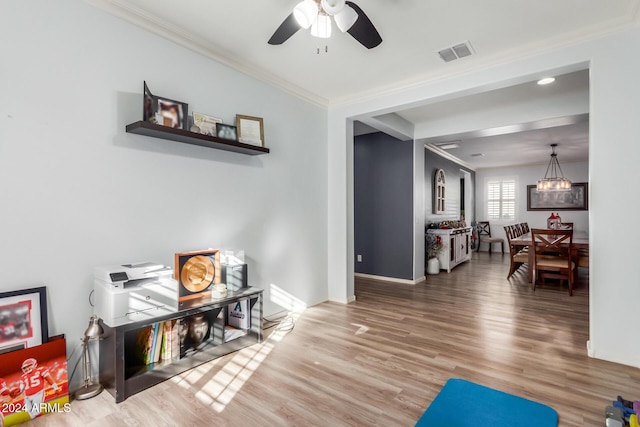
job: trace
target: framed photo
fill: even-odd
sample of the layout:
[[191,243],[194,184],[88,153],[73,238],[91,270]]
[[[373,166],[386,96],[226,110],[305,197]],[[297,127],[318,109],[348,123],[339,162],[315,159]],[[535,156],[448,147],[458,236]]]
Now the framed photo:
[[0,293],[0,354],[16,350],[33,347],[48,342],[47,302],[46,297],[46,287],[34,288]]
[[563,210],[588,210],[588,183],[572,183],[571,191],[556,191],[538,192],[535,185],[527,185],[527,211],[548,210],[552,210],[556,211]]
[[198,132],[205,135],[213,136],[217,136],[217,131],[216,127],[217,123],[222,123],[221,119],[200,113],[193,112],[194,125],[198,127]]
[[241,115],[236,115],[236,125],[238,132],[238,140],[243,143],[261,146],[264,146],[264,133],[263,118]]
[[63,336],[58,338],[54,337],[44,344],[0,355],[0,387],[4,392],[0,401],[2,405],[0,416],[0,424],[7,426],[12,426],[30,421],[34,418],[53,412],[70,412],[68,381],[69,377],[66,356],[66,341]]
[[143,110],[143,116],[144,120],[170,127],[188,130],[188,104],[178,101],[154,95],[150,91],[145,80],[144,85]]
[[221,123],[216,123],[216,129],[218,138],[236,141],[237,139],[237,131],[236,126],[229,125]]

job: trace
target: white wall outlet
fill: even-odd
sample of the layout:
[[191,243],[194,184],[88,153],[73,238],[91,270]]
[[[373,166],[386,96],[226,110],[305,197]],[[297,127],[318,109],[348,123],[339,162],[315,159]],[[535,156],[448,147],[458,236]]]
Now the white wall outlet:
[[358,253],[357,258],[357,262],[362,262],[362,255],[359,255]]

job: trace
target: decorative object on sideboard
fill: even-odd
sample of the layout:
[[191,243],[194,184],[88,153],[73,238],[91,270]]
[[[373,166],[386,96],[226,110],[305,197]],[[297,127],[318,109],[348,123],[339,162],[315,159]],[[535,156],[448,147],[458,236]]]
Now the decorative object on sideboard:
[[557,158],[556,148],[558,144],[550,144],[552,151],[550,156],[550,160],[545,173],[544,177],[537,181],[537,191],[543,192],[552,191],[567,191],[571,189],[572,184],[569,179],[565,178]]
[[159,96],[153,95],[149,89],[145,80],[144,85],[143,116],[144,120],[164,126],[181,129],[189,130],[188,109],[188,104],[186,103]]
[[213,285],[221,283],[220,264],[220,250],[208,249],[210,250],[184,252],[175,254],[175,278],[179,284],[179,290],[178,303],[180,309],[197,306],[210,301],[212,297],[212,291]]
[[436,234],[426,233],[425,238],[426,238],[427,262],[427,273],[431,275],[439,274],[440,270],[440,263],[437,257],[443,247],[442,238],[441,236]]
[[189,335],[193,343],[193,347],[198,347],[203,341],[207,333],[209,327],[209,323],[203,314],[197,314],[189,317]]
[[443,247],[442,240],[442,236],[428,233],[426,234],[427,250],[427,258],[429,259],[436,258],[439,253]]
[[100,324],[100,319],[94,315],[90,317],[89,325],[83,334],[82,343],[82,367],[83,381],[82,385],[74,394],[74,398],[77,400],[82,400],[94,397],[99,394],[103,389],[102,385],[98,382],[94,382],[92,378],[90,354],[90,343],[99,340],[103,334],[103,329]]
[[213,286],[212,294],[212,298],[217,299],[224,298],[226,297],[228,292],[227,289],[227,285],[223,283],[219,284],[217,284]]
[[440,169],[437,169],[434,174],[433,195],[433,214],[444,214],[446,210],[446,207],[445,203],[446,199],[446,178],[444,170]]
[[260,146],[264,146],[264,129],[263,118],[241,115],[236,115],[236,122],[238,141],[243,143]]
[[48,327],[47,308],[46,287],[38,287],[0,293],[0,354],[16,350],[33,347],[48,342]]

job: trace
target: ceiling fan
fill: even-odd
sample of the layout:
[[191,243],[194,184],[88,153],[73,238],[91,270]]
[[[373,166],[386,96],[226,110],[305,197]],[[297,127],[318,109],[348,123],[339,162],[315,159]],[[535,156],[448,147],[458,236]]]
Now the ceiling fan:
[[369,49],[376,47],[382,42],[382,38],[371,21],[358,5],[350,1],[340,0],[303,0],[295,6],[294,10],[280,25],[268,41],[270,45],[281,45],[301,28],[307,29],[311,27],[311,35],[322,38],[329,38],[331,34],[331,16],[340,31],[347,32],[360,43]]

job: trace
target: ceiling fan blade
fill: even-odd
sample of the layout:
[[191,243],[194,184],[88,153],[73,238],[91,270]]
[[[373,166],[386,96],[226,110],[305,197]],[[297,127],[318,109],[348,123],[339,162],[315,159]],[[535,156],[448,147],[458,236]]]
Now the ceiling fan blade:
[[382,43],[382,38],[367,15],[362,10],[358,5],[350,1],[345,2],[355,10],[358,15],[358,18],[353,26],[346,31],[362,45],[368,49],[372,49]]
[[345,2],[354,9],[358,15],[358,18],[355,23],[347,32],[365,47],[371,49],[377,46],[382,42],[382,38],[371,21],[358,5],[350,1]]
[[269,40],[267,44],[275,45],[279,45],[283,43],[287,40],[293,35],[301,28],[294,16],[292,12],[281,24],[276,30]]

